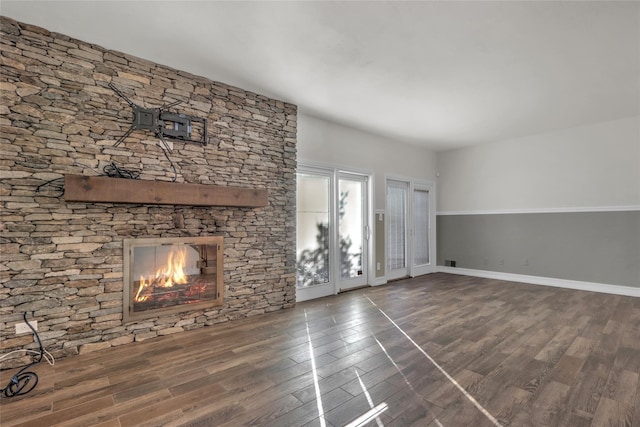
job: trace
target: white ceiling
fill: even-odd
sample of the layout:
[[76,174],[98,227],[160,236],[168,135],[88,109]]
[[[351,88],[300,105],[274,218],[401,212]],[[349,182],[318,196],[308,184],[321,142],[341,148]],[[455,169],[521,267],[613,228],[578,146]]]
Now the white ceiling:
[[441,150],[544,132],[640,114],[640,1],[491,1],[261,2],[168,1],[2,1],[0,12],[5,16],[209,78],[294,103],[302,112],[392,138]]

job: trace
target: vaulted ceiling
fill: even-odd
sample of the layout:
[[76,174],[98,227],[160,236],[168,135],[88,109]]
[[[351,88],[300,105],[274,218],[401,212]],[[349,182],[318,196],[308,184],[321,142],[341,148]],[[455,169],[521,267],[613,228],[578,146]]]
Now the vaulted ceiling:
[[439,1],[309,2],[231,1],[1,1],[2,15],[126,53],[297,104],[301,112],[399,140],[423,145],[437,151],[621,118],[640,114],[640,1]]

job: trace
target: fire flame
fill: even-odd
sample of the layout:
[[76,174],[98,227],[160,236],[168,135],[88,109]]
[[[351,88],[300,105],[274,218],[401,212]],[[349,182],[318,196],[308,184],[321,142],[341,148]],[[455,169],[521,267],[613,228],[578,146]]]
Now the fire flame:
[[154,287],[162,287],[169,288],[178,285],[186,284],[188,281],[187,275],[184,270],[186,264],[187,248],[181,248],[177,250],[170,252],[166,264],[156,271],[154,275],[145,277],[141,276],[137,292],[134,301],[137,302],[144,302],[149,298],[150,294],[145,294],[145,290]]

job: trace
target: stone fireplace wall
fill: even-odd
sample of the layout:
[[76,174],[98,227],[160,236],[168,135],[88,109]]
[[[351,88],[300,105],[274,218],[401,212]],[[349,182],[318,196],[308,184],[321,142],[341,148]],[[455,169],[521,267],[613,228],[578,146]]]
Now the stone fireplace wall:
[[[0,52],[0,190],[1,200],[0,235],[0,307],[2,352],[35,346],[31,334],[15,336],[15,323],[22,321],[22,313],[38,321],[38,331],[46,348],[59,356],[114,346],[290,307],[295,304],[295,216],[296,106],[154,63],[1,17]],[[117,149],[112,145],[131,126],[132,108],[107,85],[112,83],[138,105],[151,109],[178,100],[183,102],[170,111],[207,118],[209,145],[173,141],[172,159],[178,170],[177,182],[268,189],[268,207],[246,208],[64,202],[63,174],[98,176],[112,161],[116,166],[140,172],[140,179],[170,181],[175,177],[156,137],[149,131],[134,131]],[[224,236],[224,302],[222,306],[125,324],[122,319],[123,261],[123,239],[134,237],[170,237],[217,235]]]

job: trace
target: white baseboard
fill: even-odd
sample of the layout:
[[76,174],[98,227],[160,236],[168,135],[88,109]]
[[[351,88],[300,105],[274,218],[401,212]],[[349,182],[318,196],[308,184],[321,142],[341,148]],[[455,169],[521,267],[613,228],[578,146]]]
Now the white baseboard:
[[478,277],[540,285],[580,290],[620,295],[635,297],[640,297],[640,288],[625,286],[596,283],[544,277],[509,273],[481,270],[452,267],[442,266],[438,266],[436,271],[440,272]]
[[520,214],[543,213],[570,213],[593,212],[612,212],[635,211],[640,211],[640,205],[623,205],[619,206],[582,207],[543,208],[504,209],[500,210],[480,210],[458,211],[438,211],[437,216],[457,215],[484,215],[507,214]]

